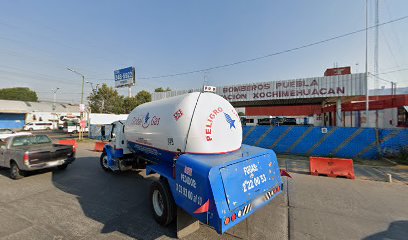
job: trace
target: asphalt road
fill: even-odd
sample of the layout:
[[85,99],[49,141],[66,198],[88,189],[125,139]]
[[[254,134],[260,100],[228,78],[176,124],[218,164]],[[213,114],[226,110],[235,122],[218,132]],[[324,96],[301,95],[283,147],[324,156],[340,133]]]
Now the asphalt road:
[[[93,145],[89,143],[81,143],[77,155],[78,159],[64,171],[47,171],[29,176],[23,179],[15,181],[9,179],[7,170],[0,170],[0,239],[171,239],[175,238],[175,225],[161,227],[153,220],[148,205],[148,192],[151,181],[157,176],[145,177],[144,172],[106,173],[100,168],[98,160],[99,154],[91,151]],[[226,234],[219,236],[214,230],[202,225],[199,230],[185,239],[362,239],[382,239],[386,236],[392,239],[406,239],[408,230],[408,186],[403,184],[317,177],[294,173],[293,178],[285,182],[288,189],[270,204],[250,217],[247,221],[240,224]]]

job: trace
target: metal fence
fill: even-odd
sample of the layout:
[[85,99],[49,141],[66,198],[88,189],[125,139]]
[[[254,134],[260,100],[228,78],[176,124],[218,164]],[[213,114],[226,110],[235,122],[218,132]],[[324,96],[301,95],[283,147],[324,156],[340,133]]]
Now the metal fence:
[[285,154],[291,154],[309,156],[323,156],[349,158],[377,159],[383,156],[398,155],[402,147],[408,147],[408,129],[399,129],[352,128],[332,127],[314,127],[292,126],[245,126],[243,129],[243,143],[256,146],[273,149],[276,153]]

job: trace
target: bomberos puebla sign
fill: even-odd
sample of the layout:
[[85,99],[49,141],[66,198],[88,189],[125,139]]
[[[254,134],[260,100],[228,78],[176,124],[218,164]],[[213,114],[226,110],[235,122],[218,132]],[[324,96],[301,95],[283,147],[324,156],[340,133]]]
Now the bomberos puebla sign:
[[243,101],[254,101],[265,100],[282,99],[305,98],[333,97],[346,96],[355,96],[364,95],[366,91],[366,78],[364,73],[357,74],[352,74],[337,76],[298,79],[292,80],[274,81],[248,84],[218,87],[217,90],[217,94],[221,95],[230,102]]

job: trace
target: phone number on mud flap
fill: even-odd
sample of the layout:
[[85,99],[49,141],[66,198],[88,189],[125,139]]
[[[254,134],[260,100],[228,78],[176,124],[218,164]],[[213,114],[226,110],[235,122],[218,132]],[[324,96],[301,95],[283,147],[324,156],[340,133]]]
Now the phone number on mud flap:
[[255,177],[254,178],[249,180],[245,180],[242,185],[243,189],[243,192],[246,192],[266,182],[267,180],[267,179],[265,175],[266,174],[262,174],[262,175]]
[[186,198],[191,201],[199,205],[202,205],[202,197],[196,194],[195,194],[191,191],[185,187],[177,183],[176,186],[176,191],[178,192]]

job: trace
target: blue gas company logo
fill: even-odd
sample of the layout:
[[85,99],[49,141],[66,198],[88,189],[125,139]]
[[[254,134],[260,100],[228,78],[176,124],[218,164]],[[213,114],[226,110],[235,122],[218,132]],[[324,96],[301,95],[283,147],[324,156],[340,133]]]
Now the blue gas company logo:
[[142,126],[143,128],[147,128],[150,126],[158,126],[160,123],[160,117],[159,117],[155,115],[152,117],[150,117],[150,113],[148,112],[147,114],[143,116],[143,115],[136,117],[133,118],[132,123],[133,124],[138,126]]
[[143,120],[142,126],[143,128],[147,128],[150,124],[149,120],[150,118],[149,113],[148,111],[145,117],[144,118],[144,122]]

